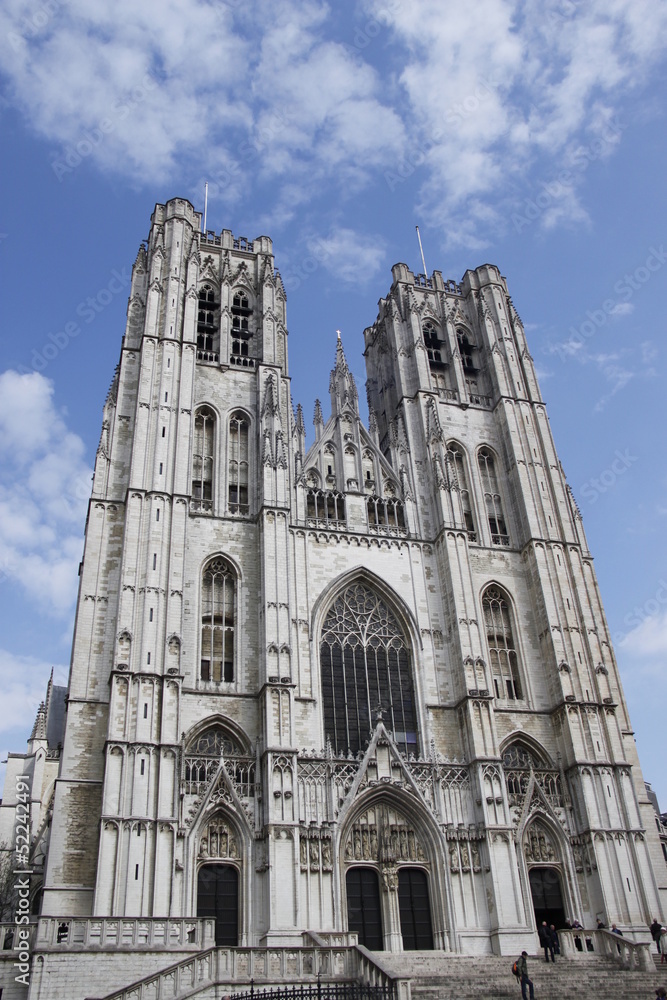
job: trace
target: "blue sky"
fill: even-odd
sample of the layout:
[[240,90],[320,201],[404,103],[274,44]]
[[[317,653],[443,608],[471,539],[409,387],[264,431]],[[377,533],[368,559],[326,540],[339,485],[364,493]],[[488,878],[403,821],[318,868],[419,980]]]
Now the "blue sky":
[[487,260],[499,265],[526,328],[565,472],[581,508],[618,657],[646,778],[667,810],[664,742],[667,696],[667,590],[664,306],[667,278],[665,82],[667,75],[667,6],[659,0],[439,0],[370,0],[363,2],[137,0],[5,0],[0,11],[0,109],[3,141],[0,231],[0,597],[2,609],[0,751],[22,749],[52,665],[60,682],[66,678],[87,498],[103,403],[121,347],[129,272],[156,202],[184,195],[202,210],[204,179],[210,181],[208,227],[250,237],[270,234],[287,290],[292,393],[310,419],[317,396],[328,412],[328,384],[337,327],[364,399],[363,329],[373,321],[397,260],[422,271],[414,226],[421,227],[427,266],[453,279]]

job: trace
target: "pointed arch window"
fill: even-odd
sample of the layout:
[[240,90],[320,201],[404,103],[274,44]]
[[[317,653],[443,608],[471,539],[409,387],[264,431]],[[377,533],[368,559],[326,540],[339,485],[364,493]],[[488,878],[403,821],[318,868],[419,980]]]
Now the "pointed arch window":
[[323,624],[320,645],[321,678],[325,734],[337,755],[355,754],[367,745],[379,711],[399,747],[406,754],[417,753],[417,728],[409,645],[396,616],[381,596],[360,582],[347,587],[337,598],[329,610]]
[[513,631],[509,601],[501,589],[495,586],[490,586],[485,591],[482,598],[482,604],[494,690],[496,698],[510,701],[523,699],[517,651]]
[[547,754],[527,745],[522,740],[513,740],[501,751],[510,805],[522,807],[532,773],[544,793],[548,801],[554,808],[564,807],[560,772],[554,767]]
[[201,639],[200,680],[217,684],[234,681],[235,626],[236,616],[236,575],[230,564],[220,556],[209,562],[204,569],[202,576],[201,607]]
[[213,288],[210,284],[206,284],[199,290],[198,297],[197,342],[197,358],[201,361],[210,361],[217,362],[219,358],[219,305]]
[[478,364],[476,358],[476,347],[470,335],[466,330],[459,328],[456,332],[459,351],[464,372],[467,375],[475,375],[479,370]]
[[231,414],[229,425],[228,495],[228,505],[231,513],[245,514],[249,513],[249,494],[248,490],[249,472],[249,420],[243,412],[237,411]]
[[469,540],[473,542],[477,542],[477,535],[474,522],[468,482],[466,460],[463,449],[457,442],[449,442],[447,446],[446,458],[447,472],[454,511],[454,519],[456,527],[463,523],[467,532]]
[[402,501],[394,497],[384,498],[374,495],[368,497],[367,502],[368,522],[370,531],[375,533],[398,534],[405,534],[405,522],[404,505]]
[[447,366],[445,352],[445,345],[444,341],[440,339],[438,331],[432,322],[428,321],[423,324],[422,332],[430,369],[433,371],[443,371]]
[[496,472],[495,458],[489,448],[481,448],[478,457],[486,509],[492,544],[506,546],[510,544]]
[[200,407],[195,413],[192,466],[191,510],[210,514],[213,510],[213,482],[214,460],[215,430],[216,416],[209,407]]
[[231,363],[243,366],[250,366],[251,344],[252,334],[250,328],[250,319],[253,311],[250,305],[248,295],[242,291],[236,291],[232,297],[231,315],[232,319],[231,342],[231,354],[230,359]]

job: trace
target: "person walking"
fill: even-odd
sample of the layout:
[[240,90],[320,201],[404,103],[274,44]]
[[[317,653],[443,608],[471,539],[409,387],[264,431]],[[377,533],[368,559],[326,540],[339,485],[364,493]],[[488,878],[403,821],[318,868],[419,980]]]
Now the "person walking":
[[661,951],[661,946],[660,944],[662,927],[659,921],[655,917],[654,920],[650,927],[651,936],[656,944],[658,952],[659,954]]
[[550,955],[552,962],[555,962],[553,944],[549,927],[546,921],[543,921],[538,930],[538,934],[541,947],[544,949],[545,959],[548,965]]
[[552,956],[556,954],[560,955],[560,944],[558,935],[554,923],[550,927],[550,934],[552,945]]
[[526,992],[526,988],[529,987],[529,992],[530,1000],[535,1000],[534,986],[528,975],[527,962],[527,957],[528,953],[524,949],[518,961],[518,967],[522,993],[522,1000],[528,1000]]

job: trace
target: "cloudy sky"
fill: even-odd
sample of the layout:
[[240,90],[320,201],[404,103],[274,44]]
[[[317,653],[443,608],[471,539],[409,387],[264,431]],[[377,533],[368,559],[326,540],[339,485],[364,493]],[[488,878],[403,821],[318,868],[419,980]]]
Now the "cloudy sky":
[[664,739],[667,698],[667,472],[665,461],[666,130],[667,4],[658,0],[347,0],[335,4],[283,0],[5,0],[0,11],[0,108],[3,142],[0,224],[1,316],[0,395],[0,594],[4,620],[0,646],[0,750],[22,750],[51,666],[62,683],[66,677],[87,497],[105,395],[118,357],[131,267],[155,203],[180,194],[203,210],[204,180],[209,181],[209,227],[248,237],[270,234],[287,291],[293,396],[310,415],[317,395],[325,401],[338,327],[363,396],[362,329],[373,321],[397,260],[421,271],[414,226],[421,225],[427,266],[455,279],[486,260],[499,264],[528,332],[563,465],[581,507],[617,651],[645,773],[667,809]]

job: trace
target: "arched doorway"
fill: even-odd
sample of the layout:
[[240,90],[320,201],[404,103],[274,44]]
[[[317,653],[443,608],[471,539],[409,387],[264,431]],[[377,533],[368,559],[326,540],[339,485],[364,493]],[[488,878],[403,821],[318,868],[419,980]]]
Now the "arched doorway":
[[558,930],[565,925],[565,913],[559,871],[553,867],[532,867],[529,871],[529,876],[532,899],[536,923],[538,927],[545,921],[549,925],[553,924]]
[[378,874],[373,868],[357,866],[348,869],[346,877],[348,929],[359,934],[359,943],[370,950],[383,950],[383,933]]
[[215,921],[215,943],[220,946],[237,946],[239,937],[238,928],[239,909],[238,900],[239,893],[238,880],[238,870],[235,866],[223,864],[204,864],[198,872],[197,917],[213,917]]
[[404,867],[398,870],[399,911],[404,950],[432,950],[434,946],[432,928],[427,873],[421,869]]

